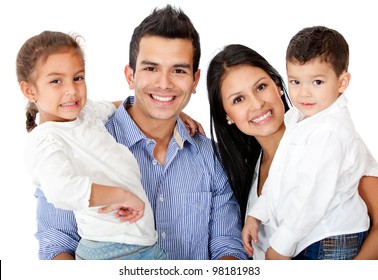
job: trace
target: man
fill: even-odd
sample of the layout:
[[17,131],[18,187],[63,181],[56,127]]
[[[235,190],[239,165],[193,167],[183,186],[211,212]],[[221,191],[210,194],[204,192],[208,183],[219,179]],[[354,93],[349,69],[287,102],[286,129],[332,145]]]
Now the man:
[[[131,89],[135,90],[135,97],[128,97],[107,124],[107,128],[119,143],[126,145],[135,156],[141,169],[142,183],[154,211],[156,229],[158,233],[158,243],[166,252],[169,259],[247,259],[241,241],[241,225],[239,208],[226,177],[213,152],[210,140],[198,133],[192,138],[178,115],[189,101],[192,93],[195,93],[200,76],[199,64],[200,56],[200,47],[199,36],[190,20],[183,12],[168,5],[164,8],[154,10],[134,31],[130,45],[129,65],[125,69],[125,75]],[[46,202],[41,192],[37,190],[38,204],[38,231],[36,235],[40,243],[40,258],[71,259],[79,239],[74,219],[71,213],[54,208]]]

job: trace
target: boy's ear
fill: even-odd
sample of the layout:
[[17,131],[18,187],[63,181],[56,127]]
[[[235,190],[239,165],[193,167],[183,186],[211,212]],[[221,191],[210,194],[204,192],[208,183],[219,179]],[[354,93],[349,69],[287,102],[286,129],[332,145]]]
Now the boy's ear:
[[20,84],[20,88],[24,96],[30,101],[35,103],[37,99],[36,93],[36,89],[31,84],[26,81],[21,81]]
[[351,76],[349,72],[344,72],[340,75],[339,80],[339,93],[343,93],[345,91],[349,84]]

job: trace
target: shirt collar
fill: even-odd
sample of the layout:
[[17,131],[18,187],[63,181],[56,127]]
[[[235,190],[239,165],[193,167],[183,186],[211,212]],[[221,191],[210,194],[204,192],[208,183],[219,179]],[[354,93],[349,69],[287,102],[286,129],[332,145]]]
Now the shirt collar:
[[[134,96],[129,96],[117,110],[113,117],[114,126],[116,127],[115,132],[117,141],[129,147],[133,146],[133,145],[142,140],[148,139],[143,133],[132,119],[128,113],[126,108],[134,104]],[[178,118],[174,129],[173,138],[181,150],[183,148],[185,143],[189,143],[194,151],[198,151],[197,144],[188,132],[185,125],[182,120]]]
[[344,93],[343,92],[336,100],[332,105],[320,112],[312,116],[305,119],[304,118],[304,114],[297,109],[296,107],[292,107],[285,115],[285,125],[288,127],[298,124],[304,124],[313,120],[315,120],[320,117],[326,116],[340,110],[345,107],[347,106],[348,100]]

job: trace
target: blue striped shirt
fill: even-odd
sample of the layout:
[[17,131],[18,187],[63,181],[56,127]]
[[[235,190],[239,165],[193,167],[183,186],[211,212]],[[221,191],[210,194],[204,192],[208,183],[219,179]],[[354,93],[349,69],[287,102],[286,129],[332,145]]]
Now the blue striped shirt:
[[[198,133],[192,138],[187,131],[182,121],[178,119],[174,134],[169,143],[164,166],[154,159],[153,152],[155,142],[144,135],[130,117],[122,105],[109,120],[106,126],[108,130],[118,142],[128,147],[136,158],[141,168],[142,182],[154,212],[156,229],[158,233],[158,243],[167,252],[169,259],[218,259],[224,256],[232,256],[242,259],[247,259],[241,240],[241,226],[239,208],[226,177],[220,164],[214,155],[210,140]],[[42,250],[51,256],[55,254],[50,250],[60,249],[68,243],[67,249],[72,250],[76,247],[78,238],[73,221],[74,217],[70,213],[58,212],[54,215],[54,219],[60,220],[55,225],[54,231],[49,225],[52,221],[46,222],[48,213],[40,209],[38,218],[39,224],[44,220],[43,232],[36,235],[40,242],[40,258]],[[133,96],[126,100],[128,105],[133,103]],[[52,242],[61,246],[51,245]],[[49,242],[42,241],[47,238]]]

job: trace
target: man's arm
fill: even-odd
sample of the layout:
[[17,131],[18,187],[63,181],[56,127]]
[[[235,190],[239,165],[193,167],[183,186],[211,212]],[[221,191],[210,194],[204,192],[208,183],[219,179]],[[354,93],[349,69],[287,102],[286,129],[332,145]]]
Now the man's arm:
[[43,193],[40,189],[36,189],[35,196],[37,199],[37,209],[36,213],[37,227],[37,232],[34,236],[38,239],[39,245],[39,259],[48,260],[55,259],[59,260],[68,259],[74,259],[75,251],[81,236],[78,235],[76,221],[73,212],[56,208],[52,204],[48,203]]
[[241,239],[241,232],[242,228],[241,223],[241,219],[239,206],[234,195],[223,170],[218,161],[216,160],[214,185],[212,191],[213,196],[212,201],[211,210],[210,233],[211,237],[210,244],[210,251],[211,259],[229,260],[236,259],[248,259],[243,247]]

